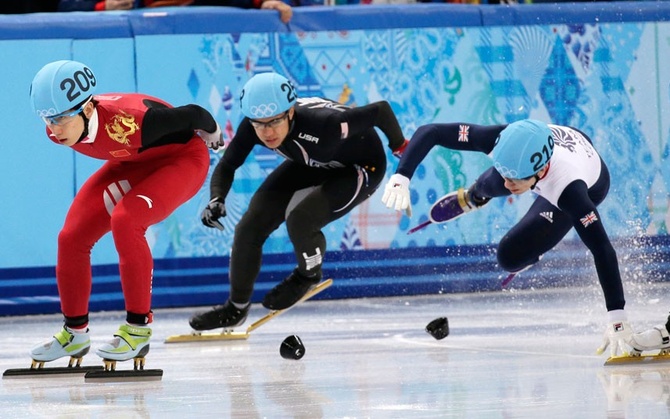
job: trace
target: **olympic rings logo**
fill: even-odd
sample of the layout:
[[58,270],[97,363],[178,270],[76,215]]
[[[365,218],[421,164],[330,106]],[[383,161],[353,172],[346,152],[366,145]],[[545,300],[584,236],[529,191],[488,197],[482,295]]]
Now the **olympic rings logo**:
[[494,166],[495,168],[499,173],[502,177],[510,179],[519,179],[518,172],[515,170],[509,168],[500,164],[499,162],[495,162]]
[[250,112],[254,118],[264,118],[273,116],[277,114],[278,105],[275,103],[270,103],[268,104],[263,104],[255,106],[250,106]]
[[36,112],[39,118],[52,116],[58,114],[57,110],[56,109],[52,107],[53,108],[37,110]]

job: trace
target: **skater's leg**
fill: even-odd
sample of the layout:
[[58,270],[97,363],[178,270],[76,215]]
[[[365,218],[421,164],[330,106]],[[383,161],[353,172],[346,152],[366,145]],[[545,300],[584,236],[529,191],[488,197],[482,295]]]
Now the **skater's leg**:
[[554,247],[559,243],[572,227],[572,222],[566,215],[542,197],[538,197],[521,220],[502,238],[498,246],[497,257],[499,265],[505,270],[512,272],[518,272],[537,262],[543,254]]
[[[262,248],[269,235],[279,227],[284,220],[285,210],[296,188],[300,188],[309,177],[304,175],[303,168],[289,162],[285,162],[272,172],[253,196],[247,210],[236,226],[231,254],[229,274],[230,288],[230,297],[223,305],[217,306],[208,311],[196,313],[189,322],[194,330],[209,330],[217,328],[230,328],[241,325],[246,320],[256,279],[261,269]],[[309,182],[303,185],[309,187]]]
[[145,236],[147,228],[165,219],[178,207],[192,197],[203,184],[206,176],[208,161],[204,158],[192,158],[186,155],[181,157],[176,157],[167,164],[156,170],[155,165],[136,165],[132,167],[125,167],[124,174],[129,180],[131,188],[113,208],[111,212],[111,227],[114,240],[119,257],[119,267],[126,311],[126,324],[120,326],[113,339],[95,352],[105,359],[119,361],[143,357],[148,353],[151,330],[147,325],[152,322],[151,301],[153,258]]
[[62,311],[65,317],[65,325],[71,328],[85,329],[88,323],[88,308],[91,289],[91,251],[95,243],[105,234],[110,231],[110,216],[105,204],[114,199],[119,199],[130,187],[128,183],[123,181],[115,181],[112,172],[113,164],[107,163],[87,180],[75,197],[66,217],[64,225],[58,236],[58,257],[56,269],[56,274]]
[[133,166],[125,165],[122,175],[127,178],[131,188],[113,208],[111,215],[111,227],[115,245],[119,256],[119,268],[126,309],[128,315],[127,322],[136,325],[148,324],[150,320],[153,259],[145,234],[149,227],[160,222],[169,216],[177,208],[193,196],[203,184],[206,176],[208,163],[207,156],[191,156],[187,154],[183,156],[176,156],[163,166],[137,164]]
[[326,241],[321,229],[333,221],[344,216],[372,195],[383,179],[383,172],[377,168],[354,166],[337,170],[325,171],[328,178],[319,186],[313,189],[291,209],[287,216],[286,225],[289,236],[293,244],[298,266],[290,276],[266,294],[263,304],[266,308],[276,310],[288,308],[298,301],[323,278],[321,270],[326,248]]
[[49,340],[33,348],[30,353],[33,360],[46,362],[67,356],[82,356],[89,352],[90,344],[88,329],[88,307],[91,290],[91,251],[95,243],[110,230],[110,202],[121,198],[130,188],[129,182],[123,180],[117,181],[114,175],[115,165],[108,162],[86,181],[75,197],[66,217],[64,225],[58,236],[58,260],[56,270],[57,281],[62,310],[66,325]]
[[250,302],[256,279],[260,271],[263,245],[271,233],[279,227],[283,221],[283,212],[291,196],[282,191],[277,192],[260,188],[254,195],[246,212],[236,226],[231,255],[229,275],[230,283],[230,295],[228,301],[222,305],[205,312],[196,313],[190,320],[191,327],[196,330],[209,330],[217,328],[231,328],[241,325],[246,320],[250,306]]

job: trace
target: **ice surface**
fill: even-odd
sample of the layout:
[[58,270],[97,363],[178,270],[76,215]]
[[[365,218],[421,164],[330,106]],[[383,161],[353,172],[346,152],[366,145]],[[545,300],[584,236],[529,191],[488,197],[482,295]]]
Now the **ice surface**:
[[[188,317],[200,308],[156,310],[154,336],[145,368],[162,368],[165,373],[161,382],[117,383],[85,383],[82,376],[2,379],[0,390],[0,418],[17,418],[425,418],[668,418],[670,401],[670,363],[639,366],[603,366],[606,357],[594,353],[601,343],[606,317],[600,289],[595,287],[575,289],[512,291],[489,293],[305,302],[254,331],[247,341],[164,344],[167,335],[189,333]],[[28,349],[55,333],[61,325],[60,315],[0,318],[0,369],[29,367]],[[665,321],[669,307],[664,304],[670,285],[628,286],[628,314],[634,328],[640,330]],[[119,311],[91,315],[93,348],[109,339],[125,316]],[[278,351],[282,340],[291,333],[302,337],[307,354],[299,361],[281,359]],[[428,322],[439,316],[448,316],[451,334],[438,342],[423,330]],[[247,325],[267,312],[259,305],[253,305]],[[92,350],[83,364],[102,364]],[[133,367],[130,362],[117,365],[117,369]],[[64,358],[52,366],[66,366]]]

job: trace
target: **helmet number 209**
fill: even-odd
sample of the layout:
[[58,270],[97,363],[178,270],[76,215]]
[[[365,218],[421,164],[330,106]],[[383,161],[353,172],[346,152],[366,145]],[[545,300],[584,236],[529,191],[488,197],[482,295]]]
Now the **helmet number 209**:
[[530,161],[533,166],[533,171],[537,172],[544,167],[551,157],[554,146],[554,140],[552,135],[549,135],[547,139],[547,144],[543,146],[541,151],[533,153],[530,158]]
[[97,81],[92,71],[88,67],[84,67],[84,69],[76,71],[71,78],[66,78],[61,81],[60,86],[61,90],[66,92],[66,94],[68,101],[72,102],[80,96],[88,92],[91,88],[96,86]]

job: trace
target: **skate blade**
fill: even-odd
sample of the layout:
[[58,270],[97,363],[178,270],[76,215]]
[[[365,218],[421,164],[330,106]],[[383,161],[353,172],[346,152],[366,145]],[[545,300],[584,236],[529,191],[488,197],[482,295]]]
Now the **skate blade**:
[[164,342],[169,343],[195,342],[210,341],[233,340],[243,340],[248,339],[250,333],[244,332],[224,331],[219,333],[213,332],[207,332],[199,333],[195,332],[190,334],[176,335],[172,335],[167,337]]
[[103,382],[130,382],[153,381],[162,381],[163,369],[127,370],[119,370],[107,371],[103,369],[99,371],[90,371],[85,374],[84,379],[85,383]]
[[319,283],[313,288],[309,291],[298,301],[293,305],[285,309],[279,310],[274,310],[270,312],[253,323],[247,328],[246,333],[248,334],[262,325],[266,323],[272,319],[296,306],[301,303],[307,300],[320,293],[332,285],[333,282],[332,277]]
[[430,221],[426,221],[408,230],[407,235],[413,234],[413,233],[422,229],[433,223],[433,222],[429,220]]
[[666,362],[670,361],[670,353],[665,355],[652,355],[630,356],[617,356],[608,358],[604,364],[605,366],[612,365],[640,364],[649,363],[662,362]]
[[58,367],[36,368],[29,368],[9,369],[3,372],[3,378],[17,378],[34,376],[33,377],[48,375],[82,374],[87,374],[88,372],[103,371],[105,367],[99,366],[81,366],[79,367]]
[[196,332],[189,334],[168,336],[163,343],[175,343],[192,342],[211,341],[234,340],[243,340],[248,339],[251,332],[269,321],[275,317],[283,313],[296,306],[300,303],[313,297],[331,286],[333,282],[332,277],[321,282],[308,292],[297,302],[291,307],[281,310],[275,310],[270,312],[249,326],[245,332],[236,332],[229,330],[225,330],[219,333],[211,332]]
[[515,277],[518,274],[516,273],[511,273],[502,281],[501,286],[501,288],[505,288]]

